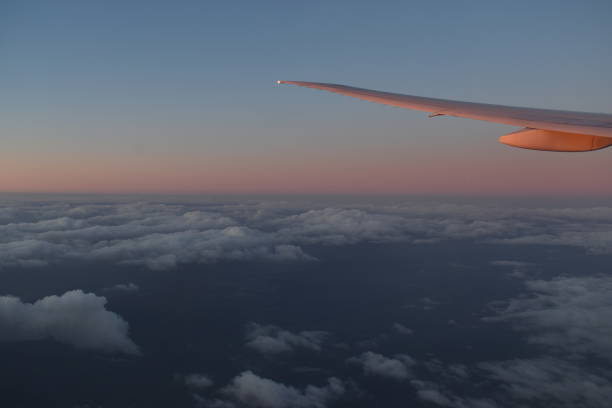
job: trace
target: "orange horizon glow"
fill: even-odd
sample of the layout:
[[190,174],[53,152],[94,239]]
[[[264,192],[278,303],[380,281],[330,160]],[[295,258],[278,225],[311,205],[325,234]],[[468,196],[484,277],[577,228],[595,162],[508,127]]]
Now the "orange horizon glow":
[[598,153],[574,153],[562,154],[557,161],[541,161],[541,155],[560,154],[515,150],[489,157],[485,152],[473,152],[468,156],[456,151],[440,154],[425,152],[418,153],[400,150],[394,152],[374,151],[331,152],[326,154],[282,154],[238,155],[222,157],[168,156],[152,156],[127,158],[94,156],[3,158],[0,191],[9,192],[122,193],[198,194],[202,193],[225,194],[268,194],[376,194],[541,195],[559,194],[570,195],[612,195],[611,172],[603,160],[591,160],[586,156]]

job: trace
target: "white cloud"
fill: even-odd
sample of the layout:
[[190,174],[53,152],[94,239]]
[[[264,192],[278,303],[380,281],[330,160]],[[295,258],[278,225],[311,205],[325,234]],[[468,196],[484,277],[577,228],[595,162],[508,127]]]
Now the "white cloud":
[[291,202],[255,201],[232,203],[199,201],[194,198],[192,203],[162,204],[139,202],[121,202],[102,204],[84,202],[77,204],[50,202],[0,203],[0,267],[14,266],[23,267],[43,266],[55,262],[79,260],[139,265],[153,269],[171,269],[183,263],[204,263],[225,260],[313,260],[301,247],[310,244],[343,245],[364,242],[411,242],[419,244],[465,239],[502,244],[545,244],[583,247],[594,253],[612,253],[612,208],[513,208],[412,201],[386,202],[371,204],[354,201],[349,205],[341,202]]
[[250,407],[269,408],[324,408],[332,401],[342,396],[345,392],[345,386],[342,381],[334,377],[329,378],[326,386],[319,386],[308,385],[302,390],[266,378],[260,377],[250,371],[245,371],[233,379],[231,383],[223,389],[223,393],[232,400]]
[[302,331],[297,334],[273,325],[260,325],[256,323],[251,323],[247,328],[247,346],[261,353],[270,355],[293,351],[297,348],[307,349],[317,351],[321,351],[321,346],[328,334],[327,332],[321,331]]
[[[529,293],[495,304],[498,310],[495,316],[484,318],[490,322],[510,322],[516,330],[526,333],[526,341],[543,347],[539,357],[483,362],[469,366],[455,364],[445,365],[436,360],[423,364],[438,383],[416,380],[411,381],[420,399],[442,406],[460,408],[479,407],[552,406],[563,408],[577,407],[590,408],[605,408],[612,399],[612,375],[609,369],[612,356],[612,278],[607,276],[590,277],[560,277],[549,280],[533,280],[524,282]],[[495,387],[488,400],[470,399],[451,390],[485,382]],[[447,383],[454,383],[456,387],[449,387]]]
[[151,269],[171,269],[182,263],[203,263],[224,260],[268,260],[277,261],[300,260],[313,260],[300,247],[278,237],[274,234],[250,228],[219,212],[193,210],[191,206],[163,205],[140,203],[119,203],[106,205],[84,205],[77,207],[65,206],[61,212],[56,205],[42,205],[27,215],[27,221],[0,224],[0,266],[44,266],[51,262],[82,260],[141,265]]
[[213,385],[213,381],[207,376],[203,374],[197,373],[192,373],[194,374],[189,374],[182,377],[185,384],[189,387],[196,389],[203,389],[211,387]]
[[585,230],[582,228],[576,231],[561,231],[555,234],[536,234],[498,240],[499,243],[514,244],[556,245],[563,245],[583,247],[593,253],[600,254],[612,253],[612,232],[609,224],[604,226],[606,230],[599,231]]
[[519,401],[532,404],[538,402],[547,406],[566,407],[584,407],[601,408],[608,407],[612,397],[612,383],[609,378],[605,378],[592,372],[583,370],[574,364],[554,358],[545,357],[537,359],[521,359],[499,362],[491,362],[479,364],[480,368],[486,372],[490,378],[499,381],[511,401]]
[[414,334],[414,331],[411,329],[399,323],[395,323],[394,322],[393,327],[397,332],[401,334],[410,335]]
[[115,313],[105,310],[106,298],[97,296],[91,293],[85,293],[80,290],[72,290],[60,296],[49,296],[32,303],[24,303],[19,298],[11,296],[0,296],[0,341],[21,341],[51,339],[74,346],[81,349],[86,349],[109,353],[139,354],[139,349],[128,336],[128,323]]
[[444,407],[457,408],[496,408],[522,406],[520,405],[515,405],[516,401],[511,402],[511,405],[500,404],[495,400],[487,398],[476,398],[458,395],[449,389],[447,389],[437,383],[418,380],[411,380],[411,384],[416,390],[417,396],[419,399],[428,403]]
[[128,283],[117,284],[111,287],[103,289],[106,291],[109,292],[123,292],[130,293],[137,292],[140,290],[139,286],[133,283],[130,282]]
[[367,351],[356,357],[352,357],[347,361],[350,363],[357,364],[361,366],[365,374],[390,378],[396,380],[405,380],[412,376],[410,368],[416,363],[412,358],[406,355],[396,355],[392,358],[386,357],[380,354],[369,351]]
[[275,244],[272,238],[265,234],[245,227],[232,226],[219,230],[194,231],[190,230],[163,234],[157,233],[127,240],[107,242],[93,247],[87,255],[93,259],[108,261],[117,261],[126,264],[144,265],[151,269],[167,269],[176,267],[178,263],[198,263],[211,262],[224,259],[231,260],[254,260],[258,259],[279,260],[308,260],[312,258],[302,252],[301,248],[286,244]]
[[402,218],[392,215],[371,213],[355,209],[330,208],[310,210],[300,214],[280,219],[275,223],[280,226],[278,234],[286,237],[293,241],[309,243],[321,243],[339,245],[367,241],[372,242],[398,240],[404,237],[402,230]]
[[526,282],[526,287],[531,291],[530,295],[518,297],[505,302],[498,302],[499,311],[497,316],[485,318],[485,321],[507,321],[512,323],[516,329],[528,332],[528,337],[531,342],[544,345],[564,353],[579,355],[597,355],[612,361],[612,289],[612,277],[602,276],[598,277],[578,277],[570,278],[562,277],[550,280],[535,280]]
[[417,391],[417,395],[421,400],[433,403],[437,405],[453,407],[456,404],[449,397],[443,394],[439,390],[432,388],[426,388]]

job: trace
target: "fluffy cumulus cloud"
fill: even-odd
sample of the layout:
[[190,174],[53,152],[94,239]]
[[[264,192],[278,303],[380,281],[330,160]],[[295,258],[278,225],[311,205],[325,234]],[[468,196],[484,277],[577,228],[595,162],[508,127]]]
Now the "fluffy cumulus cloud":
[[[461,375],[455,375],[452,370],[453,365],[446,366],[429,367],[433,381],[412,380],[411,384],[415,389],[419,399],[439,406],[458,408],[478,407],[483,408],[507,408],[521,406],[541,406],[599,408],[607,408],[612,397],[612,382],[606,369],[599,372],[591,367],[587,369],[572,361],[566,361],[556,357],[544,356],[539,358],[484,362],[475,365]],[[482,386],[488,386],[487,398],[480,398],[468,394],[483,394]]]
[[70,261],[98,261],[132,265],[141,265],[151,269],[171,269],[182,263],[198,263],[222,260],[254,260],[261,259],[277,261],[314,259],[302,251],[300,247],[269,233],[249,227],[219,211],[207,211],[190,206],[137,203],[119,203],[115,204],[88,204],[59,206],[55,204],[22,205],[14,213],[15,217],[4,224],[0,224],[0,266],[44,266],[51,262]]
[[486,372],[489,378],[499,381],[502,385],[508,398],[515,401],[531,401],[559,407],[607,407],[612,399],[612,384],[608,374],[608,378],[583,369],[575,364],[555,358],[544,357],[536,359],[520,359],[500,362],[484,363],[480,364],[480,368]]
[[313,259],[302,248],[309,245],[343,245],[361,242],[397,242],[432,243],[444,240],[466,239],[503,244],[531,244],[568,245],[582,247],[593,253],[612,253],[612,207],[590,208],[514,208],[413,201],[380,202],[375,204],[353,202],[349,205],[342,202],[252,201],[228,202],[197,200],[163,204],[131,201],[99,203],[80,200],[73,202],[24,202],[8,201],[0,202],[0,267],[35,267],[63,261],[97,261],[142,266],[153,269],[171,269],[183,263],[204,263],[222,260],[261,260],[280,261]]
[[525,283],[530,292],[528,295],[515,298],[497,305],[500,309],[497,316],[486,318],[485,321],[510,321],[516,329],[527,332],[530,341],[551,348],[565,354],[577,356],[595,355],[612,361],[612,289],[612,277],[605,276],[597,277],[562,277],[550,280],[532,280]]
[[93,350],[106,353],[122,353],[136,355],[140,353],[137,345],[128,337],[128,323],[118,315],[106,309],[106,298],[89,293],[85,293],[80,290],[72,290],[60,296],[49,296],[32,303],[22,302],[19,298],[11,296],[0,296],[0,341],[21,341],[51,339],[82,349]]
[[370,375],[384,377],[396,380],[405,380],[412,376],[410,368],[416,362],[409,356],[400,354],[390,358],[380,354],[369,351],[355,357],[351,357],[348,361],[349,363],[358,365],[362,367],[363,371],[366,375]]
[[324,408],[331,402],[341,397],[345,392],[345,386],[342,381],[334,377],[329,378],[327,384],[323,386],[308,385],[302,390],[257,375],[250,371],[245,371],[233,379],[231,383],[223,389],[223,394],[230,400],[250,407],[269,408]]
[[[419,364],[428,371],[429,381],[415,378],[411,382],[421,400],[441,406],[460,408],[469,407],[491,407],[542,406],[600,408],[608,407],[612,397],[612,373],[609,368],[612,357],[612,278],[605,276],[585,277],[559,277],[548,280],[529,280],[525,282],[526,294],[495,304],[496,312],[494,316],[486,317],[485,321],[500,324],[508,324],[525,335],[525,340],[540,349],[538,357],[474,363],[469,366],[453,364],[445,365],[438,360]],[[477,389],[482,383],[494,389],[486,400],[465,396],[471,392],[458,393],[456,389],[471,390],[476,394],[483,392]]]
[[316,351],[321,351],[321,346],[328,334],[327,332],[321,331],[302,331],[297,334],[273,325],[263,325],[252,323],[247,326],[247,346],[265,355],[270,355],[294,351],[299,348]]

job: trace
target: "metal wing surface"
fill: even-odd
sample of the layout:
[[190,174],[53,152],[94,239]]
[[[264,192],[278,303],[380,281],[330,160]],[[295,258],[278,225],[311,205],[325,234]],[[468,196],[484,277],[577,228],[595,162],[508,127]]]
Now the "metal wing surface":
[[403,108],[429,112],[432,116],[443,115],[467,118],[523,127],[523,129],[501,137],[500,142],[516,147],[538,150],[559,151],[584,151],[597,150],[612,145],[612,114],[565,111],[508,106],[431,98],[372,90],[336,84],[295,81],[278,81],[279,84],[290,84],[328,91],[369,101]]

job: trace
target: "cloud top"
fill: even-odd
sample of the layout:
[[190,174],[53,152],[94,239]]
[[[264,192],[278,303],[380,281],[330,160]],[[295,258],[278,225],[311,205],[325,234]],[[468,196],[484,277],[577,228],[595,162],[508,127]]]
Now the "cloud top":
[[316,351],[321,351],[321,346],[328,334],[327,332],[321,331],[302,331],[297,334],[273,325],[262,325],[255,323],[251,323],[247,328],[247,346],[263,354],[270,355],[293,351],[299,348]]
[[408,379],[411,375],[410,367],[414,365],[415,361],[409,356],[400,354],[391,358],[371,351],[367,351],[356,357],[353,357],[348,360],[349,363],[360,365],[366,375],[379,376],[401,381]]
[[72,290],[60,296],[48,296],[33,303],[22,302],[19,298],[11,296],[0,296],[0,341],[21,341],[51,339],[68,344],[80,349],[92,350],[107,353],[121,353],[135,355],[140,353],[139,348],[128,336],[128,323],[118,315],[106,309],[106,298],[78,290]]
[[232,381],[224,390],[224,394],[235,401],[250,407],[273,408],[325,408],[329,402],[342,396],[345,392],[345,387],[341,380],[334,377],[329,378],[327,384],[323,386],[308,385],[302,390],[259,376],[250,371],[246,371],[235,377]]
[[[364,242],[404,242],[418,244],[434,243],[445,240],[468,240],[509,245],[566,245],[584,248],[593,253],[612,253],[612,208],[514,208],[403,201],[374,204],[356,203],[348,206],[340,202],[310,203],[267,201],[163,204],[142,202],[92,203],[60,203],[54,202],[0,203],[0,267],[34,267],[56,262],[78,261],[136,265],[152,269],[171,269],[185,263],[205,263],[229,260],[302,261],[314,259],[303,248],[312,245],[346,245]],[[495,265],[511,265],[498,261]]]

